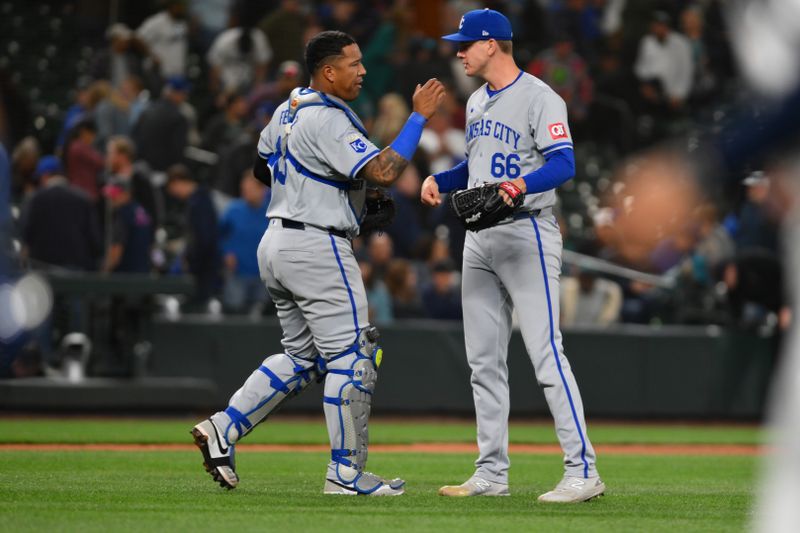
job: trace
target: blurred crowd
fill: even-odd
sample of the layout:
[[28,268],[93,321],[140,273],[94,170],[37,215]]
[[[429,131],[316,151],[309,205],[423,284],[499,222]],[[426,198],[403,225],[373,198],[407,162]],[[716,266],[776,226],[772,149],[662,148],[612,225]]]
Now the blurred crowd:
[[[685,231],[632,263],[616,254],[615,214],[606,198],[626,193],[616,185],[612,169],[636,151],[700,127],[723,128],[729,112],[723,104],[741,98],[719,0],[501,0],[485,2],[466,0],[280,0],[183,0],[118,2],[113,13],[106,2],[0,3],[4,28],[0,52],[0,139],[10,155],[14,250],[20,264],[36,269],[60,268],[86,272],[191,274],[196,281],[196,293],[182,305],[188,311],[269,314],[273,310],[258,275],[255,252],[265,227],[270,193],[251,173],[258,135],[293,88],[309,82],[303,61],[304,42],[319,30],[345,30],[359,41],[367,74],[361,96],[352,104],[379,147],[387,146],[406,122],[415,85],[435,76],[448,86],[448,97],[426,126],[414,160],[390,192],[398,204],[396,221],[386,232],[363,235],[354,241],[368,295],[372,322],[383,324],[406,318],[461,319],[460,266],[464,232],[447,208],[425,209],[418,200],[424,176],[453,167],[465,157],[464,102],[479,85],[466,77],[451,45],[436,38],[456,27],[462,13],[487,6],[504,12],[512,20],[516,62],[551,86],[566,100],[579,163],[576,178],[563,187],[558,211],[566,248],[671,279],[675,288],[663,289],[629,277],[601,275],[585,267],[565,265],[562,293],[563,326],[603,326],[619,322],[737,323],[760,327],[779,324],[783,308],[777,227],[770,214],[770,176],[756,168],[742,176],[741,187],[723,210],[708,204],[682,223]],[[80,51],[60,80],[70,101],[47,100],[47,89],[19,71],[22,61],[39,67],[42,81],[63,52],[65,59],[71,49]],[[26,50],[23,35],[34,21],[47,21],[53,32],[39,35],[42,58]]]

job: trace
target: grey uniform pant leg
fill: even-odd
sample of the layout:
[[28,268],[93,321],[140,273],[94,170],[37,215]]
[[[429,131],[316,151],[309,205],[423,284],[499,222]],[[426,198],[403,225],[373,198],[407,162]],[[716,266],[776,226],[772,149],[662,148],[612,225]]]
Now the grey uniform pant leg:
[[476,233],[468,232],[465,244],[462,293],[466,350],[472,373],[472,382],[478,430],[479,455],[476,474],[494,482],[507,483],[509,466],[508,449],[508,417],[509,407],[507,353],[511,324],[510,311],[516,308],[525,345],[553,417],[557,436],[564,452],[566,473],[580,477],[596,477],[595,454],[587,435],[580,392],[563,350],[559,325],[559,279],[561,268],[561,237],[554,217],[543,217],[532,220],[525,219]]
[[[343,357],[336,357],[354,348],[361,331],[369,326],[366,292],[350,241],[319,229],[307,226],[305,230],[283,228],[279,220],[273,220],[260,246],[258,255],[262,277],[276,306],[284,334],[282,341],[286,353],[306,358],[321,356],[328,371],[324,388],[324,410],[333,455],[355,450],[358,457],[337,459],[352,464],[355,475],[364,468],[367,456],[368,426],[372,391],[377,377],[373,362],[359,361],[355,352]],[[355,382],[355,374],[367,383]],[[333,461],[329,467],[337,469]]]
[[[273,220],[261,241],[257,253],[261,276],[276,306],[283,331],[283,352],[269,356],[232,397],[226,410],[213,415],[214,422],[224,431],[226,440],[232,444],[287,400],[300,393],[325,371],[325,361],[351,348],[356,341],[359,330],[368,326],[366,293],[350,243],[345,239],[330,235],[327,231],[309,227],[304,230],[283,228],[279,220]],[[328,426],[332,441],[338,440],[339,424],[329,416]]]
[[516,310],[521,332],[539,384],[543,391],[554,421],[557,436],[564,452],[566,474],[578,477],[596,477],[595,453],[587,434],[581,395],[569,363],[564,353],[559,322],[559,281],[561,270],[562,239],[554,216],[529,219],[525,219],[496,229],[501,236],[495,242],[509,242],[509,246],[495,248],[495,263],[498,274],[509,292]]
[[476,475],[493,482],[507,484],[510,463],[508,453],[508,429],[509,397],[507,358],[507,350],[511,332],[511,308],[509,295],[490,266],[490,258],[469,233],[465,245],[463,263],[462,286],[462,299],[466,350],[471,372],[471,379],[476,415],[479,456],[476,462]]
[[355,342],[358,329],[369,325],[366,293],[351,245],[346,239],[330,235],[325,231],[313,228],[302,230],[283,228],[278,220],[272,220],[258,250],[258,256],[261,275],[275,304],[284,334],[282,344],[287,353],[306,358],[319,354],[326,358],[342,352]]

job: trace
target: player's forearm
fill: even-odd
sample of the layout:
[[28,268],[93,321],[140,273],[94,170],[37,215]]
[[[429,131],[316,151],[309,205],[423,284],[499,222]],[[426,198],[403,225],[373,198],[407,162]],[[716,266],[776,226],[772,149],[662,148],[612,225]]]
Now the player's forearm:
[[575,172],[575,166],[573,150],[566,148],[545,156],[547,160],[543,166],[527,175],[523,176],[526,188],[525,190],[526,194],[538,193],[553,189],[564,183],[573,177]]
[[464,160],[451,169],[435,174],[434,178],[437,184],[440,193],[444,193],[459,189],[463,189],[467,187],[469,174],[468,165],[468,160]]
[[359,177],[380,186],[387,187],[392,185],[409,164],[409,160],[402,156],[390,146],[384,149],[375,157],[367,163],[359,173]]
[[406,167],[413,156],[418,144],[427,119],[417,112],[413,112],[409,117],[405,125],[394,141],[377,156],[367,163],[359,174],[362,178],[381,186],[389,186],[396,180]]
[[102,272],[108,273],[112,272],[118,265],[122,257],[123,250],[122,245],[118,244],[112,244],[109,249],[102,268]]

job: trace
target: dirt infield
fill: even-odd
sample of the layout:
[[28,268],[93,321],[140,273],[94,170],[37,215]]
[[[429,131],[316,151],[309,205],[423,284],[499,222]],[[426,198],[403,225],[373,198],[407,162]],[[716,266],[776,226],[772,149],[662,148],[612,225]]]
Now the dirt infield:
[[[768,449],[762,446],[750,445],[690,444],[609,444],[596,446],[597,453],[604,455],[671,455],[694,456],[754,456],[766,454]],[[187,451],[197,449],[191,444],[61,444],[51,443],[24,444],[14,443],[12,444],[0,444],[0,451],[104,451],[137,452]],[[376,444],[369,447],[371,452],[442,454],[455,453],[477,453],[477,445],[466,443],[443,443],[392,444]],[[241,444],[236,446],[239,451],[258,452],[329,452],[329,445],[289,444]],[[563,454],[559,445],[544,444],[511,444],[509,451],[513,454]]]

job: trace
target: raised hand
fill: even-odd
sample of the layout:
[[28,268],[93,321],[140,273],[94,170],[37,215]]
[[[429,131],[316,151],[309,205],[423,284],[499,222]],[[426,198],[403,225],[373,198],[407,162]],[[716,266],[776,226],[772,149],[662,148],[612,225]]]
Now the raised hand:
[[434,114],[442,101],[446,93],[445,89],[442,83],[435,78],[431,78],[423,85],[418,84],[412,98],[413,106],[413,110],[428,119]]

